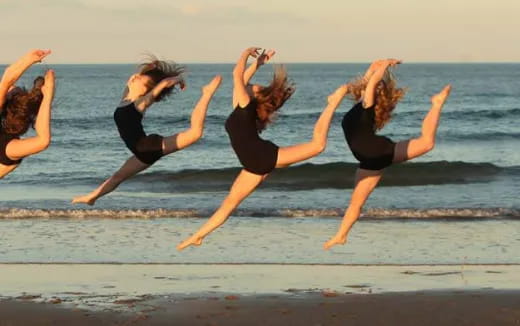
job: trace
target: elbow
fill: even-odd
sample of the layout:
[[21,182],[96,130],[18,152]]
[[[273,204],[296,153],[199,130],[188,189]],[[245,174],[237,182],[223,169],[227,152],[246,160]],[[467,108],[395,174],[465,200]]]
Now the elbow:
[[46,141],[42,143],[40,151],[44,151],[48,149],[50,145],[50,140]]
[[203,130],[201,127],[201,129],[196,131],[194,135],[194,137],[195,141],[196,141],[200,140],[203,136]]
[[196,128],[190,132],[190,143],[193,143],[191,144],[198,142],[203,136],[203,132],[202,128]]
[[38,147],[40,152],[46,150],[50,146],[51,142],[51,137],[50,135],[46,137],[41,137],[39,143],[38,142]]
[[425,144],[425,148],[424,150],[425,152],[429,152],[433,150],[435,146],[435,139],[433,138],[429,139],[428,139]]
[[326,141],[324,141],[319,144],[318,143],[317,152],[318,155],[324,152],[326,148]]

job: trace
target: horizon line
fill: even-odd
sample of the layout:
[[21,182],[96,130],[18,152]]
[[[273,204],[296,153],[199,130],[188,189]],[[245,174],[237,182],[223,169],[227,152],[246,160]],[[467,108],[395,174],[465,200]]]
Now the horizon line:
[[[520,61],[406,61],[402,64],[520,64]],[[54,65],[131,65],[140,64],[140,61],[134,62],[62,62],[48,63],[44,62],[41,64]],[[289,61],[287,62],[281,62],[277,63],[273,62],[272,64],[368,64],[373,61],[343,61],[345,62],[335,61]],[[198,64],[203,65],[232,64],[236,64],[236,62],[186,62],[182,63],[175,60],[176,63],[188,65]],[[12,63],[1,62],[0,65],[9,65]]]

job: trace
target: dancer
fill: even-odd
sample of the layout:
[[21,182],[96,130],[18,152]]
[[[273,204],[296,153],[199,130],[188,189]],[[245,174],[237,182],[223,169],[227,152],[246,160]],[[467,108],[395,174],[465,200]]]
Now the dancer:
[[399,100],[404,96],[405,90],[397,87],[396,82],[389,68],[401,63],[401,61],[392,59],[374,61],[364,76],[350,83],[350,94],[357,103],[343,118],[342,125],[347,143],[354,156],[360,163],[355,176],[355,187],[353,191],[350,204],[346,211],[342,222],[337,234],[324,244],[324,249],[328,249],[335,245],[345,243],[348,233],[360,214],[365,202],[380,180],[385,168],[393,164],[404,162],[423,155],[432,150],[435,144],[435,138],[442,108],[451,90],[451,85],[445,86],[442,91],[431,98],[432,106],[430,110],[423,121],[421,137],[395,143],[387,137],[376,135],[376,131],[382,129],[391,118],[391,114]]
[[[44,77],[39,76],[34,81],[33,86],[30,91],[14,85],[26,70],[34,64],[40,62],[52,52],[48,50],[32,50],[6,69],[0,82],[0,180],[18,167],[23,158],[41,152],[48,148],[51,138],[50,120],[51,116],[51,109],[55,88],[55,76],[53,70],[48,70]],[[24,135],[32,125],[35,130],[36,136],[21,139],[20,136]]]
[[[325,149],[327,136],[331,120],[336,109],[346,94],[348,89],[347,85],[343,85],[328,97],[328,103],[315,125],[312,141],[306,143],[280,148],[273,143],[262,138],[258,135],[270,123],[273,116],[293,94],[294,88],[287,76],[286,70],[281,66],[276,69],[273,79],[269,86],[251,85],[247,84],[258,68],[271,59],[276,52],[271,51],[260,53],[260,48],[252,47],[243,52],[233,71],[234,88],[233,93],[233,111],[228,118],[225,125],[231,141],[232,146],[243,168],[234,182],[228,195],[219,208],[203,226],[193,235],[176,247],[181,250],[191,245],[200,245],[205,237],[225,222],[233,211],[269,174],[273,169],[286,167],[292,164],[306,160],[319,154]],[[247,61],[250,56],[258,59],[245,71]]]
[[127,147],[134,155],[128,159],[118,171],[93,191],[86,195],[75,197],[71,203],[82,203],[90,205],[94,205],[97,199],[113,191],[124,181],[149,167],[162,157],[183,149],[198,141],[202,137],[207,109],[211,99],[219,86],[222,79],[218,74],[206,85],[202,89],[202,94],[191,115],[191,124],[189,128],[177,134],[165,137],[155,134],[147,135],[144,131],[142,124],[143,115],[152,104],[160,101],[172,93],[175,86],[179,85],[181,89],[185,88],[183,76],[184,68],[174,63],[156,60],[154,57],[151,62],[143,64],[139,67],[139,72],[131,76],[127,83],[127,88],[122,100],[114,113],[114,119],[121,137]]

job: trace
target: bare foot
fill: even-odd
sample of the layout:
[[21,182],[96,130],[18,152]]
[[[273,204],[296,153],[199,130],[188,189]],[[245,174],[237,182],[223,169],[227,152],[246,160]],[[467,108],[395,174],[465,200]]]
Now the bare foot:
[[345,85],[342,85],[337,89],[330,95],[328,97],[328,103],[334,105],[339,105],[349,90],[349,85],[347,84],[343,84]]
[[202,243],[203,238],[199,237],[200,236],[193,235],[193,236],[182,242],[177,246],[177,250],[181,251],[182,250],[189,246],[193,245],[194,246],[200,246]]
[[450,94],[452,86],[449,84],[445,86],[439,93],[432,96],[431,99],[432,104],[442,107]]
[[85,196],[78,196],[73,198],[72,203],[75,204],[81,203],[86,204],[92,206],[95,204],[96,200],[96,199],[88,195],[83,195]]
[[329,249],[335,245],[344,245],[346,242],[346,237],[340,238],[342,237],[335,236],[332,238],[323,245],[324,250],[328,250]]
[[205,94],[214,94],[217,89],[220,85],[222,80],[222,76],[220,75],[216,75],[208,84],[202,87],[202,92]]

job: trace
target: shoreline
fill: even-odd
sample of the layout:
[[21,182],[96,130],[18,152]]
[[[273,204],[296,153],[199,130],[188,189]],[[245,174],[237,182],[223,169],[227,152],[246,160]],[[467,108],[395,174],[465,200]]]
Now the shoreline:
[[424,291],[520,291],[520,265],[404,265],[396,266],[374,265],[307,265],[223,264],[219,265],[197,264],[43,264],[0,264],[0,299],[7,300],[19,298],[38,303],[54,302],[55,301],[81,309],[94,310],[121,310],[120,300],[140,300],[144,298],[174,295],[179,298],[193,296],[212,296],[224,293],[241,296],[261,296],[266,295],[295,296],[326,292],[336,295],[367,294],[379,294]]

